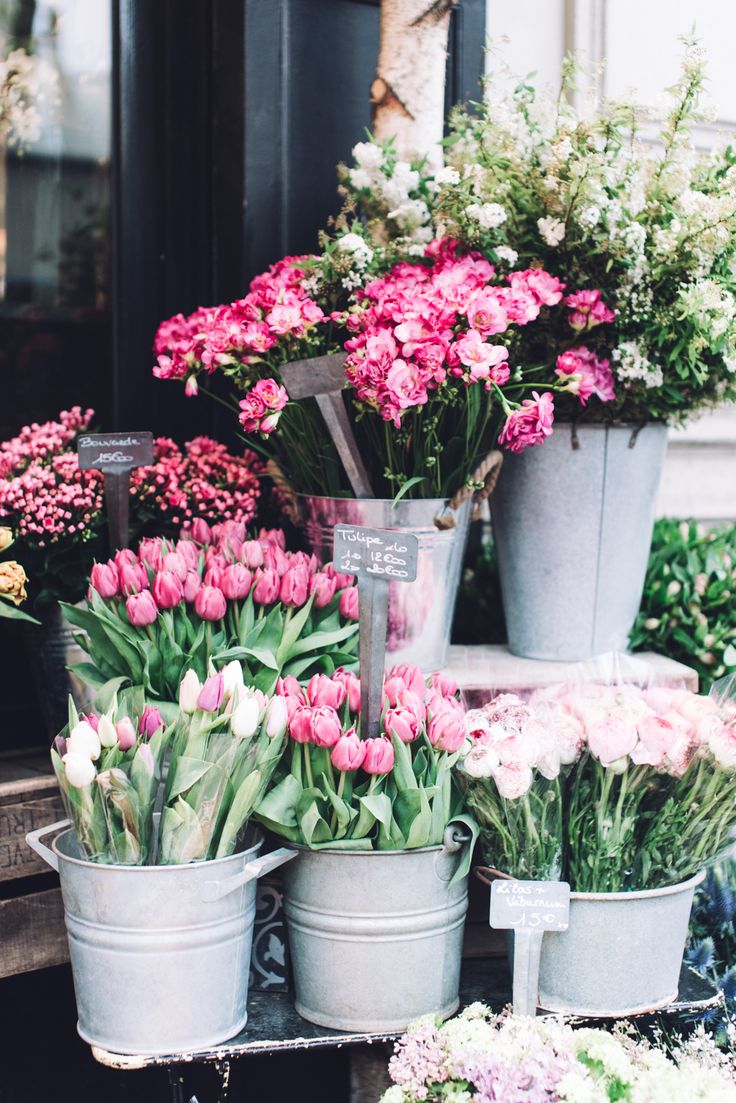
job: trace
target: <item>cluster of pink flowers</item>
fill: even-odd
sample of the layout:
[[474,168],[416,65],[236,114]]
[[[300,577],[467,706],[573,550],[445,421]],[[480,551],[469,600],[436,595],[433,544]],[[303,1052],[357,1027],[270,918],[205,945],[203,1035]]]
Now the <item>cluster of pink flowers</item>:
[[17,436],[8,441],[0,443],[0,479],[7,479],[22,472],[34,461],[40,461],[52,456],[66,453],[78,434],[87,429],[94,414],[92,409],[84,411],[77,406],[67,411],[60,412],[58,421],[49,421],[41,424],[33,423],[22,428]]
[[289,355],[278,355],[279,346],[292,339],[302,339],[310,335],[318,324],[326,320],[323,311],[305,290],[303,264],[311,258],[287,256],[253,279],[245,297],[231,303],[209,308],[200,308],[188,316],[178,314],[159,325],[154,344],[155,364],[154,375],[162,379],[188,379],[187,394],[197,394],[196,378],[200,371],[212,372],[233,365],[244,365],[264,361],[272,349],[277,349],[273,363],[285,362]]
[[211,526],[202,518],[197,518],[184,528],[178,540],[144,538],[136,551],[125,549],[106,562],[94,565],[89,587],[106,600],[125,603],[127,618],[133,626],[142,627],[153,624],[161,611],[190,606],[203,621],[220,621],[226,616],[229,602],[242,602],[249,594],[257,606],[271,606],[278,602],[290,609],[301,608],[313,594],[315,608],[325,608],[339,593],[339,609],[346,619],[357,620],[357,603],[352,594],[357,594],[354,576],[336,572],[330,563],[322,568],[317,559],[302,552],[286,552],[284,534],[279,530],[262,530],[257,539],[248,539],[244,522],[227,521]]
[[613,322],[616,314],[607,307],[603,300],[601,291],[597,289],[580,291],[566,295],[564,302],[569,311],[568,322],[571,327],[578,332],[591,329],[601,324]]
[[62,453],[32,460],[19,475],[0,481],[0,521],[6,521],[12,529],[16,537],[38,548],[54,545],[70,537],[75,541],[83,541],[103,524],[104,485],[101,473],[96,471],[80,471],[75,452]]
[[245,432],[258,432],[267,437],[277,427],[281,414],[288,402],[287,390],[275,380],[270,378],[257,381],[244,399],[239,402],[240,411],[239,420]]
[[408,663],[392,667],[384,681],[383,734],[376,738],[362,740],[355,727],[360,710],[360,680],[353,674],[338,669],[333,676],[315,675],[305,688],[293,677],[279,679],[276,692],[286,699],[289,718],[289,733],[294,742],[329,749],[333,766],[340,771],[353,771],[361,768],[369,775],[389,774],[395,765],[391,736],[411,744],[425,734],[431,745],[441,752],[454,753],[465,743],[464,708],[458,699],[456,684],[441,674],[434,674],[427,680],[418,668]]
[[615,396],[614,382],[609,359],[599,357],[585,346],[579,346],[565,352],[558,356],[555,371],[561,381],[567,383],[567,388],[570,393],[577,395],[582,405],[586,405],[592,395],[604,402],[613,400]]
[[492,777],[502,797],[516,800],[531,788],[534,769],[550,780],[558,776],[562,766],[575,762],[583,750],[616,773],[623,773],[630,763],[635,766],[646,765],[680,779],[696,758],[710,755],[723,770],[736,770],[736,709],[718,704],[713,698],[700,696],[686,690],[655,687],[645,689],[629,684],[614,686],[591,683],[583,685],[564,684],[536,691],[527,702],[512,694],[501,694],[481,709],[469,711],[464,719],[469,740],[461,767],[470,777]]
[[131,474],[131,493],[140,512],[163,522],[180,525],[197,517],[209,520],[230,520],[249,523],[255,515],[260,494],[260,481],[263,465],[254,452],[246,450],[242,456],[232,455],[225,445],[206,436],[199,436],[187,442],[182,449],[169,438],[159,437],[154,444],[154,465],[133,470]]

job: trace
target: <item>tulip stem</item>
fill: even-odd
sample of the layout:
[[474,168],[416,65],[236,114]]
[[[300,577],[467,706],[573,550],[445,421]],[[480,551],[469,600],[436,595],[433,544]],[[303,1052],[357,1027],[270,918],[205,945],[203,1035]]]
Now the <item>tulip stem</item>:
[[305,743],[303,744],[304,758],[306,777],[307,777],[308,788],[313,788],[314,784],[310,754],[309,745]]

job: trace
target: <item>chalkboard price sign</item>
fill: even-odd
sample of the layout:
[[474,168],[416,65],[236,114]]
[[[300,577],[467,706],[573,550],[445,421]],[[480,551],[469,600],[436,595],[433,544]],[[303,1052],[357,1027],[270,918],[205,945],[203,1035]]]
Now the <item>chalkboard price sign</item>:
[[564,882],[530,881],[505,879],[494,881],[491,888],[490,923],[493,928],[518,930],[523,928],[541,931],[564,931],[569,927],[570,885]]
[[337,525],[334,530],[333,562],[336,570],[359,576],[364,575],[388,581],[411,582],[417,578],[418,538],[412,534],[387,530],[380,530],[348,525]]
[[128,542],[129,520],[130,473],[133,468],[150,465],[153,461],[153,437],[150,431],[80,435],[77,440],[77,451],[80,470],[100,470],[104,473],[105,496],[112,551],[126,547]]

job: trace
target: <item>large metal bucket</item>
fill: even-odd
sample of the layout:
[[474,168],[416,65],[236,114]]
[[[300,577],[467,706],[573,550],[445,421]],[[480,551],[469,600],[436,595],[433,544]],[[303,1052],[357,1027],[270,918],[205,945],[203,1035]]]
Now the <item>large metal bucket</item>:
[[464,922],[468,904],[467,876],[451,884],[468,842],[449,839],[445,845],[405,851],[355,851],[299,849],[299,858],[284,870],[284,902],[296,993],[295,1008],[305,1019],[325,1027],[354,1032],[402,1031],[416,1017],[430,1012],[449,1017],[459,1006],[459,982]]
[[581,425],[573,433],[569,425],[562,425],[541,445],[529,448],[519,455],[507,454],[491,502],[493,527],[511,653],[533,659],[579,661],[610,651],[624,651],[641,601],[653,526],[655,503],[666,446],[667,427],[651,423],[638,431],[632,426]]
[[469,499],[454,511],[455,527],[440,530],[434,520],[445,512],[449,503],[442,499],[401,500],[394,507],[389,499],[341,499],[301,496],[297,497],[302,523],[311,549],[325,560],[332,559],[333,531],[335,524],[349,524],[413,533],[419,540],[418,576],[412,584],[390,582],[386,656],[388,664],[410,662],[428,673],[443,668],[447,662],[450,634],[468,532],[472,504]]
[[167,866],[118,866],[93,863],[80,858],[74,831],[66,831],[53,841],[51,850],[40,842],[41,837],[69,824],[67,820],[28,834],[27,842],[60,876],[78,1014],[78,1032],[87,1043],[118,1053],[160,1055],[212,1046],[237,1034],[245,1026],[250,957],[258,877],[295,856],[286,847],[258,858],[262,840],[240,853],[213,861]]
[[676,998],[694,891],[705,875],[701,872],[688,881],[672,886],[652,890],[616,893],[571,893],[569,929],[563,932],[545,932],[542,943],[539,982],[539,1006],[552,1012],[595,1017],[623,1017],[664,1007]]

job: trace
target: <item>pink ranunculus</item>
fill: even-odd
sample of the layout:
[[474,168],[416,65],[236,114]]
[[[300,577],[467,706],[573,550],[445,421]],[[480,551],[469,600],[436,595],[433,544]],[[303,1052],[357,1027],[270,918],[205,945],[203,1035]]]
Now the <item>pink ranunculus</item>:
[[420,731],[420,724],[415,714],[407,708],[388,709],[384,717],[384,725],[386,732],[390,735],[394,735],[404,743],[409,743],[416,739]]
[[194,541],[199,544],[205,546],[210,544],[212,537],[211,530],[209,524],[202,518],[197,517],[192,522],[190,529],[190,533]]
[[183,588],[182,583],[178,576],[169,570],[160,570],[153,579],[152,590],[153,596],[160,609],[171,609],[179,605],[183,599]]
[[736,768],[736,724],[733,719],[728,723],[709,724],[707,746],[722,769],[731,771]]
[[250,540],[243,543],[240,550],[240,560],[245,566],[251,570],[255,570],[264,564],[263,548],[258,540]]
[[311,740],[317,747],[330,748],[336,744],[342,733],[342,727],[336,710],[328,706],[320,705],[312,708],[310,720],[311,728]]
[[132,721],[127,717],[123,717],[115,726],[118,741],[118,745],[121,751],[128,751],[136,742],[136,733]]
[[309,585],[309,575],[305,567],[301,563],[287,569],[281,580],[279,598],[283,605],[295,608],[301,608],[307,600]]
[[337,679],[331,678],[323,674],[315,674],[310,680],[307,687],[307,696],[311,706],[328,706],[336,710],[340,708],[345,700],[347,691],[344,683]]
[[647,764],[656,767],[663,767],[668,750],[675,738],[675,732],[672,726],[666,719],[656,716],[647,716],[640,720],[637,726],[639,737],[639,742],[630,753],[632,761],[637,764]]
[[493,777],[501,797],[508,800],[518,799],[526,794],[530,789],[533,777],[531,768],[523,762],[519,760],[500,765],[494,770]]
[[159,710],[154,706],[146,705],[138,721],[138,731],[144,738],[149,739],[161,728],[165,726],[163,718]]
[[114,561],[110,560],[106,563],[95,563],[91,570],[90,581],[91,587],[105,599],[110,599],[118,595],[119,573]]
[[256,571],[252,588],[253,599],[256,604],[263,605],[271,604],[278,599],[280,586],[280,579],[278,574],[275,570],[268,568],[264,568]]
[[359,714],[361,702],[361,687],[359,678],[353,673],[346,671],[339,667],[332,676],[334,681],[340,681],[345,685],[349,711],[354,714]]
[[553,432],[554,402],[552,393],[546,392],[541,395],[533,391],[533,399],[525,399],[520,407],[509,415],[498,439],[500,445],[513,453],[520,453],[528,447],[542,443]]
[[588,746],[590,751],[601,763],[605,768],[631,754],[637,744],[638,736],[636,727],[624,717],[613,714],[609,714],[591,724],[588,728]]
[[252,573],[240,563],[235,563],[230,565],[221,573],[220,586],[226,598],[230,600],[241,600],[246,597],[250,589],[252,581]]
[[193,602],[202,585],[202,580],[196,570],[189,570],[183,586],[183,593],[184,599],[189,605]]
[[224,679],[222,671],[207,678],[200,691],[197,700],[197,708],[205,711],[214,713],[219,710],[222,704],[224,696]]
[[158,607],[150,591],[145,590],[139,593],[130,595],[126,601],[126,612],[130,624],[137,627],[142,627],[154,623],[158,615]]
[[333,747],[331,753],[331,760],[334,767],[343,772],[353,771],[359,768],[363,763],[365,755],[366,742],[360,740],[354,728],[351,728],[340,737]]
[[[299,705],[291,715],[289,723],[289,733],[291,737],[295,742],[304,744],[312,741],[312,708],[308,706]],[[287,703],[294,698],[286,697]]]
[[172,572],[183,583],[186,577],[188,565],[185,557],[178,552],[173,551],[165,554],[162,561],[162,570]]
[[352,586],[340,592],[339,605],[339,612],[346,620],[359,621],[359,598],[357,586]]
[[216,621],[224,618],[227,608],[227,601],[221,589],[203,584],[196,594],[194,600],[194,607],[197,614],[201,619],[209,621]]
[[394,765],[394,751],[390,740],[384,736],[365,740],[365,754],[362,766],[367,773],[374,775],[384,775],[390,773]]
[[321,571],[316,573],[311,577],[309,585],[309,593],[314,596],[314,606],[317,608],[323,608],[330,604],[335,594],[337,585],[335,579],[330,577],[325,573]]

